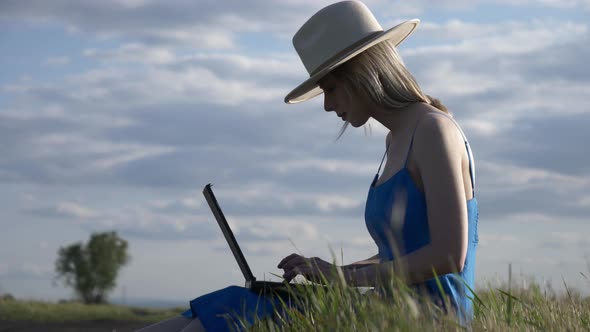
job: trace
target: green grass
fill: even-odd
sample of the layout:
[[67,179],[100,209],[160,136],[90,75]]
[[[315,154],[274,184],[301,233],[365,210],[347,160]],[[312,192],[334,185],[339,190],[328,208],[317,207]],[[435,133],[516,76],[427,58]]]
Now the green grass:
[[[255,331],[455,331],[469,330],[460,325],[456,315],[445,313],[428,299],[412,293],[402,282],[396,281],[388,286],[391,295],[387,299],[370,293],[362,294],[356,289],[339,284],[312,292],[302,289],[303,295],[299,303],[303,310],[288,308],[282,313],[276,309],[274,320],[269,319],[256,321],[251,329]],[[475,331],[590,331],[590,297],[584,297],[568,289],[563,295],[558,295],[551,291],[543,289],[534,282],[525,287],[513,289],[508,282],[508,287],[494,288],[490,286],[486,289],[476,291],[473,297],[474,305],[474,318],[470,327]],[[246,320],[238,318],[238,323],[248,327]]]
[[[253,326],[248,326],[244,320],[238,318],[237,322],[255,331],[458,331],[467,330],[459,324],[456,316],[444,313],[440,308],[429,301],[414,294],[400,280],[393,280],[387,287],[390,295],[385,299],[370,292],[362,294],[359,290],[340,283],[311,292],[308,288],[294,287],[301,295],[299,304],[303,310],[288,308],[281,313],[277,310],[275,319],[258,320]],[[475,315],[471,327],[475,331],[590,331],[590,297],[584,297],[566,287],[566,292],[560,295],[533,282],[517,288],[511,287],[510,276],[507,286],[482,289],[476,291],[473,298]],[[80,303],[67,303],[59,304],[36,301],[23,301],[0,297],[0,320],[14,320],[44,322],[96,320],[157,322],[180,314],[185,308],[176,308],[167,310],[139,308],[111,305],[84,305]]]
[[479,295],[482,302],[478,307],[473,326],[477,330],[520,331],[528,330],[533,331],[590,331],[590,297],[583,297],[577,293],[568,290],[565,294],[559,296],[551,292],[544,291],[536,284],[532,284],[529,288],[512,290],[506,289],[496,289],[483,292]]
[[134,320],[148,322],[155,322],[175,316],[187,309],[180,308],[162,309],[140,308],[105,304],[103,305],[87,305],[80,303],[52,303],[37,301],[28,301],[9,299],[0,299],[0,320],[44,322],[71,321],[97,320],[130,321]]
[[[457,322],[456,316],[444,314],[438,307],[428,302],[419,303],[402,284],[398,283],[391,286],[393,295],[388,301],[374,295],[361,294],[358,290],[338,284],[312,293],[303,290],[302,311],[290,309],[273,321],[265,320],[256,322],[252,329],[256,331],[447,331],[464,330]],[[590,297],[585,298],[571,291],[563,295],[559,296],[532,283],[529,287],[516,289],[504,288],[491,288],[478,291],[475,303],[475,316],[471,327],[476,331],[590,331]],[[7,299],[0,301],[0,320],[14,320],[45,322],[52,321],[111,320],[134,320],[146,322],[155,322],[180,314],[185,308],[161,309],[151,309],[109,305],[86,305],[79,303],[65,303],[61,304]]]

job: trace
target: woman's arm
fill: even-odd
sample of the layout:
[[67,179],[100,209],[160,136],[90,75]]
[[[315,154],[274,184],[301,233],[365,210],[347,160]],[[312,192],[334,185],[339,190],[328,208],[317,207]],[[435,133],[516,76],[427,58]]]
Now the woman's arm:
[[463,172],[467,159],[464,142],[455,125],[450,119],[442,116],[430,115],[421,120],[414,139],[413,153],[424,188],[431,242],[424,247],[404,256],[398,258],[394,261],[362,266],[350,267],[345,270],[345,277],[351,284],[359,286],[375,286],[377,280],[388,280],[392,273],[403,278],[410,284],[421,283],[434,277],[433,269],[437,275],[461,271],[466,257],[468,236],[466,199]]
[[375,255],[370,257],[364,260],[359,261],[346,265],[341,266],[339,267],[345,271],[348,270],[352,270],[356,269],[369,265],[379,264],[380,262],[380,258],[379,253]]
[[294,253],[281,260],[277,267],[284,269],[283,278],[289,283],[297,274],[301,274],[308,280],[316,282],[322,282],[326,279],[339,278],[339,274],[334,274],[336,268],[344,272],[344,276],[349,275],[355,270],[367,266],[378,264],[380,260],[378,254],[371,257],[365,260],[359,261],[348,265],[336,266],[317,257],[307,258],[298,254]]

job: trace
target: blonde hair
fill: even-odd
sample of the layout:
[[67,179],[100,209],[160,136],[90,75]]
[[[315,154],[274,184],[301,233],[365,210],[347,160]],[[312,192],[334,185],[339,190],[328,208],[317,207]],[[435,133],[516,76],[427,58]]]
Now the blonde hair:
[[[345,86],[367,98],[377,105],[392,110],[399,109],[417,102],[427,103],[444,112],[449,113],[446,107],[437,99],[423,93],[420,87],[415,79],[405,66],[393,43],[389,41],[385,41],[371,47],[343,64],[331,72],[336,78],[343,81]],[[344,131],[347,124],[344,125],[340,136]]]

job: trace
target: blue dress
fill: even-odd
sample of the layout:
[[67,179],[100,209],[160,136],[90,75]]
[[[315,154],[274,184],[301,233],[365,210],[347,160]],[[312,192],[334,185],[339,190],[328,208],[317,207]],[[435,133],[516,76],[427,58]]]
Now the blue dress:
[[[376,185],[381,165],[370,187],[365,210],[365,219],[368,230],[378,247],[379,255],[382,262],[395,260],[396,253],[403,256],[430,244],[430,235],[428,223],[426,202],[424,193],[419,191],[412,179],[407,168],[407,161],[413,142],[414,137],[412,136],[405,163],[402,169],[389,179],[377,186]],[[467,253],[462,272],[442,275],[438,277],[445,294],[449,297],[451,304],[456,311],[462,323],[468,323],[473,318],[473,305],[470,298],[472,294],[467,285],[474,290],[475,259],[478,240],[478,204],[474,194],[472,199],[466,201],[468,216],[468,242]],[[415,289],[419,291],[425,290],[434,299],[435,303],[444,306],[443,296],[435,279],[431,279],[420,285],[416,285]],[[474,190],[474,170],[472,153],[466,138],[458,125],[449,117],[455,124],[463,136],[469,159],[469,168],[472,186]]]
[[[370,187],[366,204],[365,219],[368,230],[378,246],[381,261],[390,261],[395,259],[393,244],[398,244],[401,253],[406,254],[421,248],[430,242],[430,235],[428,227],[426,204],[424,194],[418,190],[412,180],[406,167],[379,186],[375,186],[381,166]],[[209,331],[229,331],[228,322],[236,323],[236,317],[245,317],[246,322],[252,324],[256,318],[272,317],[273,310],[280,308],[280,302],[277,298],[260,296],[246,288],[235,286],[231,286],[199,297],[189,302],[191,309],[182,314],[187,317],[199,317],[204,328]],[[446,294],[450,297],[451,303],[457,311],[462,322],[468,322],[473,314],[472,304],[468,297],[469,293],[464,283],[473,289],[474,279],[475,256],[478,239],[477,234],[478,206],[475,198],[466,202],[468,211],[469,242],[466,259],[463,270],[459,273],[442,275],[438,278]],[[425,288],[436,300],[442,299],[436,281],[432,279],[417,287]],[[465,142],[469,157],[471,181],[473,187],[474,177],[471,151],[465,138]],[[233,325],[234,330],[244,330],[241,325]],[[413,136],[408,152],[408,155],[413,142]]]

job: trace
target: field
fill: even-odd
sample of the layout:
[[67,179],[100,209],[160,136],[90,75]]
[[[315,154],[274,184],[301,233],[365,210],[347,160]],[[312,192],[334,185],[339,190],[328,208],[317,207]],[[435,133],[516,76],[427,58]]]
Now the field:
[[[457,331],[466,330],[454,315],[444,313],[439,307],[412,295],[402,282],[389,285],[392,296],[385,300],[369,293],[362,294],[358,290],[340,284],[304,296],[305,300],[300,303],[304,310],[287,309],[273,320],[262,320],[255,323],[253,330],[258,331]],[[473,331],[590,331],[590,297],[584,297],[566,287],[566,292],[558,295],[549,290],[543,289],[533,282],[523,287],[503,287],[478,290],[473,298],[475,310],[475,316],[471,326]],[[67,303],[57,304],[9,299],[0,299],[0,331],[132,331],[158,321],[180,314],[185,308],[176,308],[165,310],[138,308],[110,305],[85,305],[78,303]],[[246,324],[237,317],[236,324]]]
[[23,301],[7,298],[0,299],[0,332],[9,331],[67,331],[90,331],[94,332],[105,331],[113,332],[133,331],[150,324],[177,315],[186,308],[158,309],[137,308],[113,305],[86,305],[79,303],[50,303],[35,301]]

